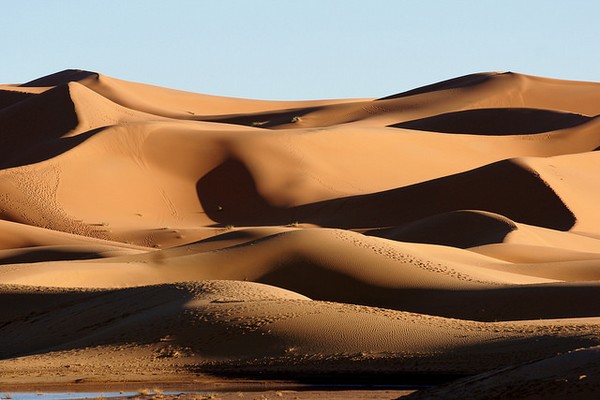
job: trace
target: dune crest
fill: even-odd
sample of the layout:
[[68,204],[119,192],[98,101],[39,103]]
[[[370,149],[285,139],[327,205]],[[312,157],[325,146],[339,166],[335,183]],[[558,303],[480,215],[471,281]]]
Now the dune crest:
[[600,219],[597,209],[600,163],[600,83],[555,80],[515,73],[475,73],[381,98],[286,101],[239,99],[186,92],[122,80],[89,71],[66,70],[24,83],[0,86],[0,389],[41,384],[151,382],[181,383],[256,379],[313,382],[331,375],[346,383],[356,380],[434,384],[470,375],[465,379],[412,395],[453,398],[515,395],[505,385],[511,381],[522,394],[534,389],[549,399],[568,392],[583,396],[600,389],[592,374],[598,369],[600,270]]

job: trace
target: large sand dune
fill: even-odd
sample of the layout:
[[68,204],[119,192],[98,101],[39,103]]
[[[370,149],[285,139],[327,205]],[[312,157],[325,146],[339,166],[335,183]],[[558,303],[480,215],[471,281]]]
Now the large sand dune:
[[600,84],[549,79],[512,73],[481,73],[453,79],[383,98],[276,102],[208,96],[119,80],[89,71],[67,70],[22,84],[0,84],[0,388],[38,384],[86,382],[203,382],[210,376],[304,381],[362,377],[379,381],[434,382],[459,376],[481,374],[416,396],[506,395],[506,381],[514,381],[513,390],[545,386],[531,393],[558,398],[566,391],[582,396],[600,389],[597,380],[587,378],[599,368],[597,347],[600,343],[600,226],[597,200],[600,196]]

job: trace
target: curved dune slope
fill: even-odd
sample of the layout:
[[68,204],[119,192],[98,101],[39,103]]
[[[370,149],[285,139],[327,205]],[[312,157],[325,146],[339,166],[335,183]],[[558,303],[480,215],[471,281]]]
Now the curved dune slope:
[[300,101],[262,101],[204,95],[120,80],[90,71],[66,70],[19,85],[0,86],[0,388],[41,383],[189,382],[209,376],[262,379],[312,380],[334,375],[352,382],[358,377],[375,382],[438,382],[469,374],[482,374],[416,396],[463,398],[465,394],[500,398],[534,390],[557,398],[567,392],[584,397],[599,384],[592,378],[600,335],[600,219],[596,204],[600,194],[600,85],[508,73],[480,73],[452,79],[383,98]]
[[[515,264],[453,248],[393,242],[338,230],[309,229],[289,231],[242,244],[205,252],[192,245],[144,254],[111,258],[95,261],[73,261],[69,263],[19,264],[0,272],[2,281],[10,284],[67,287],[109,288],[213,279],[250,280],[289,289],[314,299],[368,305],[451,317],[482,320],[507,320],[577,316],[595,316],[600,310],[599,306],[588,298],[597,296],[600,289],[594,282],[600,272],[595,255],[590,261],[588,279],[583,279],[579,268],[569,272],[567,264],[554,269],[562,272],[562,277],[547,276],[548,272],[540,271],[536,277],[527,264]],[[579,279],[569,279],[569,273],[578,274]]]

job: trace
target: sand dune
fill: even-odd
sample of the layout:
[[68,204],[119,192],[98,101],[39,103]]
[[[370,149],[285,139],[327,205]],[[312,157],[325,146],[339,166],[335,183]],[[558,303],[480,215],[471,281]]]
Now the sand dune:
[[600,134],[600,85],[508,73],[477,73],[378,99],[342,99],[307,101],[263,101],[204,95],[120,80],[91,71],[67,70],[21,84],[0,84],[0,388],[44,384],[167,382],[175,384],[246,379],[314,381],[327,376],[345,381],[436,383],[466,375],[479,374],[414,396],[453,398],[541,393],[550,398],[567,394],[583,397],[600,386],[594,378],[600,319],[600,218],[597,211]]
[[[297,230],[230,247],[217,251],[200,252],[192,245],[145,254],[118,257],[94,261],[80,261],[14,265],[0,272],[2,281],[10,284],[67,287],[99,287],[108,288],[211,279],[227,279],[256,281],[296,291],[314,299],[368,305],[450,317],[489,321],[572,316],[594,316],[600,309],[589,297],[597,295],[599,289],[589,278],[582,280],[582,274],[597,276],[599,270],[594,259],[587,260],[589,265],[571,269],[569,263],[546,263],[542,266],[507,262],[448,247],[390,242],[349,232],[320,230]],[[542,305],[534,301],[540,296],[549,298]]]
[[182,119],[196,119],[200,116],[236,113],[248,113],[266,110],[281,110],[310,105],[315,107],[330,104],[352,102],[356,101],[343,99],[337,100],[294,101],[265,101],[214,96],[181,91],[121,80],[94,72],[78,70],[66,70],[19,85],[18,90],[23,88],[54,87],[76,82],[84,86],[115,103],[119,104],[131,109],[167,117]]
[[[203,283],[151,286],[112,291],[48,290],[36,293],[21,287],[3,287],[2,301],[16,304],[9,314],[3,316],[5,323],[1,355],[5,360],[20,354],[64,353],[89,347],[125,347],[133,341],[151,346],[141,349],[142,353],[154,353],[154,358],[177,358],[176,363],[197,361],[200,356],[207,372],[219,373],[262,370],[266,373],[300,373],[362,370],[370,374],[383,368],[386,373],[465,373],[546,356],[573,348],[597,344],[597,318],[572,321],[550,320],[542,322],[484,324],[353,305],[314,301],[298,294],[273,287],[247,282],[225,281],[203,281]],[[21,340],[21,333],[28,330],[35,332],[26,343]],[[492,347],[485,345],[491,341],[496,344]],[[108,355],[104,354],[99,359],[105,361]],[[7,367],[0,361],[0,370]]]

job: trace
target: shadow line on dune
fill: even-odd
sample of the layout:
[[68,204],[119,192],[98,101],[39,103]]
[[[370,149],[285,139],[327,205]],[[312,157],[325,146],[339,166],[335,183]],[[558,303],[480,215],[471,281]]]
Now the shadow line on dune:
[[535,134],[570,128],[581,125],[594,119],[585,115],[541,109],[521,108],[492,108],[464,110],[440,114],[424,118],[388,125],[392,127],[423,131],[443,133],[493,135],[512,135]]
[[0,110],[0,159],[5,163],[7,158],[13,157],[24,151],[29,151],[31,147],[39,146],[62,137],[75,128],[79,122],[72,99],[71,99],[68,86],[64,85],[49,90]]
[[36,94],[7,90],[0,90],[0,109],[12,106],[22,101],[30,99],[36,96]]
[[61,137],[32,145],[29,149],[13,157],[7,156],[0,163],[0,170],[5,169],[25,166],[48,160],[64,153],[74,148],[90,138],[106,129],[108,127],[101,127],[85,132],[79,134],[75,136],[62,138]]
[[600,286],[591,283],[581,284],[542,284],[520,285],[487,285],[476,288],[444,289],[431,287],[419,288],[402,288],[382,286],[328,268],[315,259],[299,255],[288,255],[279,267],[267,273],[254,281],[279,287],[296,292],[315,300],[328,301],[377,307],[444,317],[487,322],[558,318],[595,317],[600,316],[600,303],[589,300],[600,296]]
[[92,76],[99,77],[98,73],[90,71],[75,69],[68,69],[61,71],[18,85],[22,87],[46,87],[63,85],[72,82],[77,82],[89,77]]
[[[267,381],[280,381],[283,386],[290,382],[307,386],[299,388],[293,387],[296,391],[311,390],[349,390],[374,389],[378,390],[421,389],[428,388],[471,376],[473,374],[446,373],[442,371],[428,372],[401,372],[381,371],[381,360],[360,360],[360,368],[356,368],[357,360],[348,357],[348,359],[320,362],[310,360],[310,369],[305,365],[290,366],[291,360],[285,358],[280,360],[269,358],[268,364],[261,360],[213,363],[209,365],[190,366],[189,370],[196,373],[208,374],[223,378],[236,379],[251,379]],[[392,364],[401,363],[400,359],[392,360],[387,359],[385,364],[391,370]],[[348,365],[354,366],[354,371],[340,371]],[[369,371],[371,367],[378,371]]]
[[90,259],[97,259],[103,257],[101,252],[87,251],[74,251],[40,248],[34,247],[29,249],[25,249],[17,254],[3,257],[0,252],[0,265],[30,263],[54,261],[85,260]]
[[[370,386],[378,389],[393,388],[418,389],[438,385],[493,369],[553,356],[579,348],[585,348],[598,345],[598,339],[591,337],[561,337],[549,335],[533,335],[529,337],[508,337],[489,343],[467,344],[455,344],[452,349],[446,349],[436,354],[421,354],[405,355],[390,353],[394,357],[374,358],[361,357],[362,354],[340,354],[329,359],[321,359],[308,357],[298,360],[288,357],[272,357],[264,359],[256,359],[214,362],[206,365],[190,366],[191,371],[224,377],[269,380],[284,380],[309,385],[318,385],[324,388],[342,389],[346,386]],[[519,348],[527,351],[514,351]]]
[[[135,331],[135,319],[147,312],[158,312],[166,308],[168,316],[170,310],[180,310],[194,295],[173,285],[135,287],[123,289],[107,289],[95,291],[81,291],[75,290],[54,292],[50,291],[28,292],[0,292],[0,302],[5,305],[4,312],[0,317],[0,335],[3,339],[0,343],[0,360],[27,355],[42,354],[54,351],[65,350],[109,344],[124,344],[134,342],[140,344],[155,343],[167,332]],[[122,324],[127,327],[115,333],[114,329]],[[29,340],[23,341],[25,335]]]
[[194,119],[201,121],[223,123],[258,127],[261,128],[271,128],[280,125],[295,123],[296,119],[308,114],[326,108],[323,106],[318,106],[316,107],[308,107],[275,111],[252,113],[240,115],[210,116],[203,116]]
[[[442,81],[417,88],[396,94],[376,99],[379,100],[387,100],[434,92],[445,90],[464,88],[480,84],[492,79],[493,75],[489,73],[475,73]],[[510,75],[510,72],[506,73]]]
[[17,167],[50,159],[71,149],[104,129],[104,127],[93,129],[74,136],[65,136],[74,130],[80,122],[70,92],[69,85],[61,85],[39,94],[30,97],[5,108],[0,109],[0,169]]
[[576,219],[574,215],[557,195],[534,171],[530,171],[509,160],[501,161],[472,170],[408,186],[376,193],[341,198],[292,207],[283,207],[271,204],[259,193],[255,180],[246,166],[238,159],[230,158],[199,179],[196,186],[197,195],[207,216],[219,224],[236,226],[283,225],[296,222],[317,224],[321,226],[348,229],[361,229],[398,226],[438,214],[460,210],[482,210],[502,215],[518,222],[564,231],[574,226]]
[[508,219],[498,215],[472,211],[456,211],[436,215],[402,225],[397,227],[374,229],[363,232],[365,236],[372,236],[404,242],[423,243],[448,246],[465,249],[478,246],[502,242],[508,234],[517,229],[516,225]]

